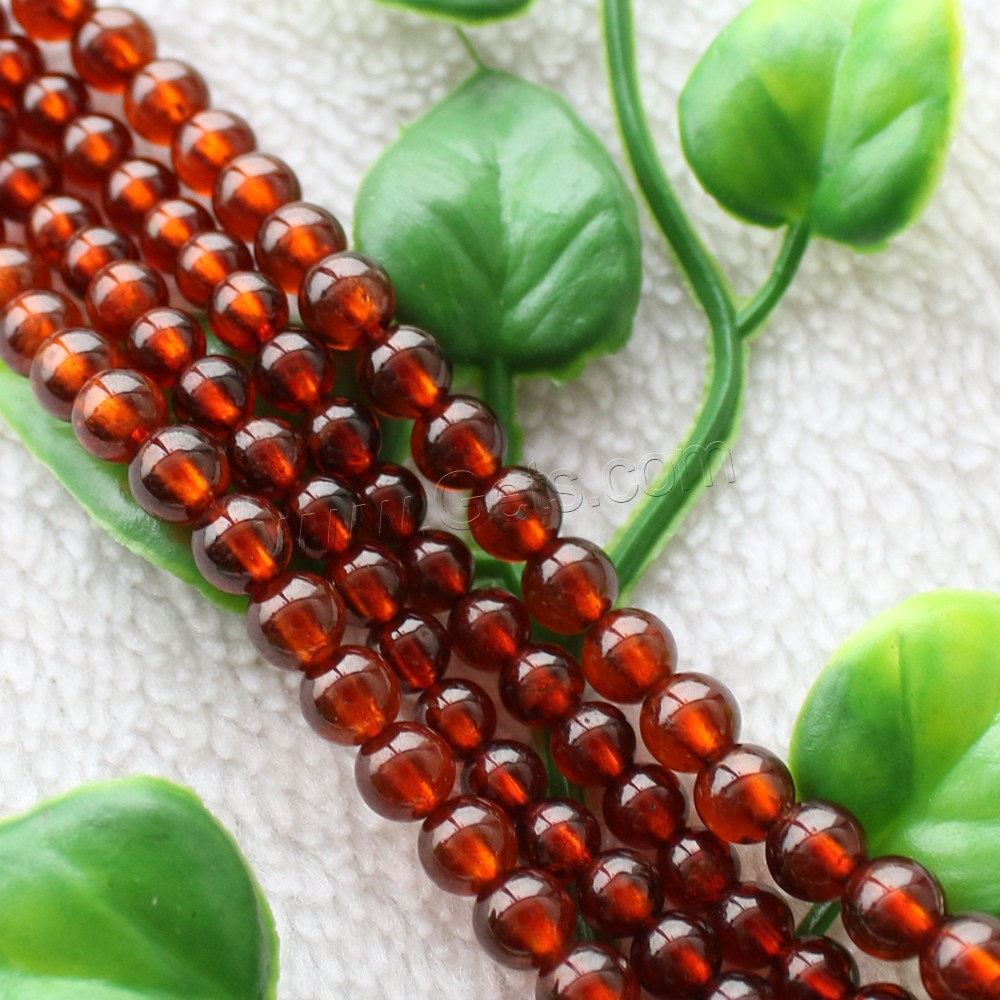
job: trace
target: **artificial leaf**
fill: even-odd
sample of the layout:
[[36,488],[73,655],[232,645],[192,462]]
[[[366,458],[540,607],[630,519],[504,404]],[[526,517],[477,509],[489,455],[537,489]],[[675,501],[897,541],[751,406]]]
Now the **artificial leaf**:
[[480,24],[513,17],[525,13],[534,0],[379,0],[385,5],[412,11],[419,14],[467,24]]

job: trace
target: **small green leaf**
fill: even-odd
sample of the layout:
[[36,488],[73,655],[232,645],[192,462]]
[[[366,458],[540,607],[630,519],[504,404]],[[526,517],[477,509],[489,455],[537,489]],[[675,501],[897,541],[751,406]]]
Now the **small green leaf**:
[[158,521],[141,509],[132,497],[127,480],[127,466],[104,462],[89,455],[78,443],[70,424],[51,416],[39,406],[28,381],[0,363],[0,415],[19,436],[32,454],[50,469],[99,526],[131,551],[189,583],[226,610],[243,613],[247,606],[247,598],[222,592],[208,584],[195,565],[191,551],[189,530]]
[[978,910],[1000,915],[1000,594],[941,590],[916,597],[878,617],[848,640],[833,656],[806,701],[793,734],[790,762],[801,798],[829,798],[851,809],[864,822],[874,854],[900,853],[920,859],[943,881],[951,910]]
[[532,6],[533,0],[379,0],[383,5],[408,10],[427,16],[468,24],[481,24],[514,17],[524,13]]
[[231,838],[192,793],[155,778],[133,778],[85,786],[0,825],[0,995],[9,1000],[270,1000],[276,996],[277,944],[270,910],[252,874]]
[[920,214],[940,179],[961,104],[962,30],[960,0],[754,0],[714,41],[690,77],[679,102],[684,152],[705,189],[733,214],[766,227],[806,221],[814,234],[860,248],[878,248]]
[[454,362],[486,372],[499,366],[508,374],[574,375],[595,354],[619,349],[629,336],[641,285],[641,247],[635,202],[604,146],[558,95],[503,72],[480,70],[409,129],[382,156],[363,182],[356,210],[357,244],[386,264],[397,288],[400,317],[434,333],[444,342]]

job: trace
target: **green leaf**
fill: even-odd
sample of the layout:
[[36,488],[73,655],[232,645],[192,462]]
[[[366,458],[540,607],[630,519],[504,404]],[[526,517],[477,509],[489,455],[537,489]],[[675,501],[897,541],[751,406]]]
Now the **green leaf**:
[[481,24],[517,16],[527,12],[534,0],[379,0],[383,5],[408,10],[427,16],[468,24]]
[[19,436],[32,454],[51,470],[97,524],[116,540],[138,555],[189,583],[226,610],[244,613],[249,599],[243,596],[227,594],[208,584],[195,565],[191,550],[189,529],[161,522],[147,514],[133,499],[127,482],[128,466],[100,461],[88,454],[78,443],[70,424],[53,417],[41,408],[34,396],[29,381],[0,363],[0,415]]
[[400,318],[429,330],[442,340],[455,364],[496,372],[569,376],[580,371],[590,356],[619,349],[629,336],[641,286],[641,246],[635,202],[605,148],[562,99],[550,91],[497,71],[482,69],[405,132],[381,157],[364,180],[355,209],[357,244],[387,266],[397,288]]
[[231,838],[191,792],[155,778],[133,778],[84,786],[0,825],[0,994],[7,1000],[263,1000],[276,996],[277,945],[271,913],[255,879]]
[[940,590],[913,598],[869,623],[841,647],[824,670],[802,709],[793,735],[790,762],[801,798],[828,798],[843,804],[863,820],[875,854],[900,853],[920,859],[943,881],[952,910],[981,910],[1000,916],[1000,594]]
[[766,227],[806,221],[815,234],[859,248],[878,248],[915,220],[938,184],[958,119],[962,92],[962,36],[960,0],[754,0],[715,40],[693,72],[679,100],[683,151],[705,189],[733,214]]

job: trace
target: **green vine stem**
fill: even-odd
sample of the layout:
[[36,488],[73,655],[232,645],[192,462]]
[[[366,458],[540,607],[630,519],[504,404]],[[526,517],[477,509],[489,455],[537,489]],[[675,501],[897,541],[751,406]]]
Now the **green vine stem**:
[[523,454],[523,433],[517,419],[516,388],[514,377],[501,358],[495,358],[482,371],[482,392],[484,400],[498,416],[507,432],[508,438],[506,461],[507,465],[515,465],[521,462]]
[[830,928],[837,918],[841,908],[838,902],[831,901],[814,905],[806,914],[796,929],[796,934],[800,936],[811,935],[823,935]]
[[742,337],[748,338],[758,331],[786,292],[797,272],[810,241],[809,227],[804,222],[788,227],[782,247],[769,277],[761,288],[737,313],[737,325]]

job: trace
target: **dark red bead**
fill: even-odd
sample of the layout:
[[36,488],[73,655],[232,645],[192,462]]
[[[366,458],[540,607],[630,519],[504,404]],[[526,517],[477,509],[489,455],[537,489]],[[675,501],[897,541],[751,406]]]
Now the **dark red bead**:
[[445,739],[459,758],[464,758],[492,739],[496,726],[496,711],[491,698],[479,685],[467,680],[438,681],[422,693],[417,705],[416,720],[427,725]]
[[12,0],[11,7],[13,15],[28,34],[38,39],[48,41],[62,41],[70,38],[74,33],[76,27],[93,14],[96,0]]
[[563,518],[558,495],[546,477],[533,469],[508,466],[481,483],[468,502],[468,520],[474,538],[489,555],[508,561],[523,561],[546,546],[558,533]]
[[292,412],[308,410],[318,405],[332,390],[335,374],[334,367],[326,354],[314,340],[301,331],[288,330],[279,333],[259,348],[255,360],[253,374],[260,395],[275,407]]
[[464,662],[479,669],[497,671],[514,658],[527,642],[530,629],[530,619],[524,606],[517,598],[497,588],[485,588],[471,591],[456,601],[449,617],[449,628],[454,652]]
[[88,100],[86,89],[78,78],[59,73],[42,73],[28,81],[21,93],[19,120],[25,134],[40,142],[51,143],[60,139],[68,123],[87,110]]
[[252,258],[245,244],[225,232],[209,230],[194,234],[178,249],[174,267],[174,273],[180,292],[191,304],[202,307],[208,307],[215,289],[227,276],[238,271],[246,271],[252,267]]
[[209,103],[209,92],[203,77],[192,66],[178,60],[161,58],[149,61],[132,76],[125,91],[124,110],[130,125],[141,137],[157,145],[169,145],[180,126]]
[[252,353],[287,327],[289,319],[287,296],[267,277],[252,271],[238,271],[226,276],[213,290],[208,312],[209,323],[220,340],[235,350]]
[[608,612],[591,627],[584,640],[581,662],[588,681],[601,696],[618,703],[636,703],[674,672],[677,661],[677,649],[672,633],[658,617],[640,609],[624,608]]
[[639,1000],[640,987],[630,964],[621,953],[609,945],[592,942],[580,943],[555,969],[539,979],[535,993],[535,1000]]
[[273,417],[254,417],[237,429],[229,442],[228,453],[234,479],[249,491],[271,499],[284,497],[297,485],[306,467],[307,457],[304,443],[300,435],[286,421]]
[[305,202],[295,201],[279,207],[262,221],[255,237],[255,255],[258,267],[267,274],[288,294],[297,295],[306,274],[312,267],[328,256],[346,250],[347,239],[340,222],[324,209]]
[[649,849],[663,845],[683,827],[686,808],[685,798],[675,777],[654,764],[644,764],[630,768],[606,787],[603,799],[603,814],[609,830],[622,842],[630,847]]
[[59,185],[58,169],[54,162],[43,153],[32,150],[16,149],[0,160],[0,216],[16,222],[25,222],[34,205],[57,190]]
[[288,504],[288,513],[297,546],[302,553],[310,558],[319,559],[348,551],[356,543],[360,521],[360,502],[355,493],[341,480],[329,477],[313,477],[300,485]]
[[469,793],[481,796],[496,802],[511,813],[517,813],[530,803],[537,801],[544,796],[547,785],[547,777],[542,759],[526,743],[510,740],[500,740],[480,746],[471,756],[462,774],[463,786]]
[[442,677],[448,667],[450,648],[446,629],[436,618],[418,611],[406,610],[395,616],[373,634],[373,643],[400,680],[403,690],[409,693],[431,687]]
[[405,595],[404,570],[396,555],[384,547],[366,543],[335,556],[328,565],[328,575],[336,585],[355,623],[362,625],[386,623],[402,610]]
[[18,135],[17,121],[13,112],[0,104],[0,158],[4,157],[16,147]]
[[101,225],[96,225],[79,230],[67,241],[60,264],[60,273],[70,289],[80,296],[84,295],[91,280],[106,265],[114,261],[130,259],[137,257],[137,248],[130,238],[115,230]]
[[635,735],[628,721],[619,709],[605,702],[585,702],[553,728],[551,739],[552,756],[561,773],[572,782],[585,786],[604,785],[617,778],[631,766],[635,750]]
[[652,996],[672,1000],[693,1000],[701,994],[719,970],[721,955],[718,943],[711,929],[696,917],[677,911],[668,911],[634,937],[631,949],[631,961],[641,984]]
[[135,322],[149,310],[167,304],[168,294],[164,281],[157,272],[139,261],[120,260],[107,264],[95,275],[87,289],[86,298],[87,313],[96,330],[115,340],[123,340]]
[[617,576],[613,565],[601,549],[589,542],[576,538],[565,538],[554,541],[527,561],[522,576],[522,587],[525,601],[533,617],[543,625],[559,633],[571,634],[580,632],[596,622],[611,609],[617,596],[618,587]]
[[171,145],[171,159],[178,176],[189,188],[202,195],[210,195],[221,171],[237,157],[256,150],[256,140],[252,129],[243,118],[231,112],[214,109],[205,109],[194,114],[176,130]]
[[93,374],[123,365],[123,359],[118,348],[90,329],[77,327],[68,327],[60,330],[41,343],[31,363],[30,377],[35,396],[45,410],[62,420],[70,419],[76,395]]
[[117,119],[105,114],[88,113],[78,116],[69,123],[62,135],[60,157],[64,179],[83,186],[99,184],[132,153],[132,137],[126,126]]
[[597,856],[581,874],[578,885],[578,904],[586,921],[600,933],[612,937],[627,937],[636,933],[659,912],[663,904],[663,888],[658,874],[652,863],[639,853],[626,849],[614,849]]
[[160,200],[149,209],[143,217],[140,234],[140,244],[143,256],[150,265],[167,274],[173,274],[180,249],[196,234],[213,228],[213,220],[205,208],[196,202],[185,198],[172,197]]
[[467,545],[449,532],[426,530],[414,533],[399,546],[398,553],[405,567],[409,605],[417,609],[437,613],[450,610],[458,598],[469,591],[475,572],[474,560]]
[[923,984],[932,1000],[996,1000],[1000,983],[1000,920],[984,914],[966,914],[950,917],[942,923],[931,940],[927,942],[920,956],[920,971]]
[[601,829],[596,817],[581,803],[574,799],[542,799],[529,805],[522,815],[519,826],[522,851],[526,860],[534,866],[545,869],[558,878],[567,881],[575,881],[577,877],[590,863],[601,849]]
[[419,529],[425,517],[427,506],[426,496],[418,478],[405,467],[391,464],[380,464],[358,479],[357,485],[362,504],[364,531],[371,540],[385,544],[395,544],[415,534]]
[[74,432],[80,444],[91,454],[106,461],[125,463],[131,461],[143,443],[167,422],[167,404],[161,390],[142,374],[129,369],[111,369],[94,374],[82,387],[75,400],[71,417]]
[[777,1000],[849,1000],[857,985],[857,970],[852,957],[843,947],[826,937],[799,937],[773,966],[772,981]]
[[914,996],[907,990],[894,983],[873,983],[861,987],[854,995],[853,1000],[915,1000]]
[[437,341],[422,330],[409,326],[399,326],[389,331],[384,337],[369,344],[363,352],[358,369],[359,381],[373,407],[380,413],[390,417],[415,419],[441,402],[451,387],[452,367]]
[[366,472],[374,466],[381,443],[381,435],[376,421],[369,411],[357,402],[343,397],[333,397],[311,413],[306,429],[308,446],[316,467],[324,473],[356,477]]
[[103,202],[106,213],[111,224],[129,235],[138,236],[141,232],[143,220],[147,212],[163,199],[177,197],[178,185],[175,175],[164,165],[154,160],[145,158],[133,158],[120,163],[107,177],[103,191]]
[[683,829],[676,834],[658,851],[657,860],[668,898],[687,907],[701,909],[721,899],[728,889],[736,883],[739,875],[739,865],[729,846],[706,829]]
[[22,375],[28,375],[34,356],[46,339],[64,328],[79,326],[82,321],[79,309],[69,298],[59,292],[47,289],[25,291],[12,299],[0,314],[0,357],[14,371]]
[[156,56],[156,40],[148,24],[139,16],[122,8],[112,7],[96,11],[80,25],[72,39],[72,59],[77,72],[88,84],[100,90],[118,93],[124,89],[132,75]]
[[758,976],[748,973],[736,971],[728,971],[717,976],[706,986],[701,1000],[774,1000],[774,993],[770,984]]
[[250,376],[246,369],[233,359],[220,355],[208,355],[193,362],[179,376],[173,396],[174,409],[179,419],[200,427],[217,437],[229,437],[253,412],[254,392]]
[[71,195],[55,194],[44,198],[33,206],[28,218],[25,235],[30,246],[51,265],[57,266],[71,237],[81,229],[92,226],[99,221],[97,210],[88,202]]
[[555,645],[539,644],[524,647],[500,669],[499,694],[504,705],[515,719],[529,726],[549,726],[572,713],[581,704],[585,681],[581,667],[571,655]]
[[749,970],[765,968],[780,956],[791,943],[795,932],[794,918],[783,898],[763,886],[749,882],[739,884],[729,889],[711,909],[710,920],[721,946],[725,960],[738,968]]
[[18,96],[27,82],[42,71],[43,64],[40,52],[36,44],[27,37],[14,34],[4,35],[0,40],[0,103],[11,109],[16,105]]
[[214,211],[222,226],[239,238],[249,243],[253,242],[264,219],[283,205],[298,200],[301,194],[299,182],[289,166],[277,157],[253,151],[236,156],[220,170],[213,187],[212,202]]
[[475,398],[464,396],[449,396],[421,416],[414,424],[411,440],[413,458],[420,472],[437,488],[451,490],[471,489],[500,470],[506,448],[506,438],[502,424],[489,407]]
[[2,244],[0,248],[0,309],[4,308],[16,297],[26,291],[49,288],[51,283],[48,265],[38,255],[22,245]]
[[205,354],[206,342],[204,331],[195,318],[188,313],[168,307],[158,307],[142,315],[130,328],[126,345],[131,364],[165,388],[174,386],[183,371]]

